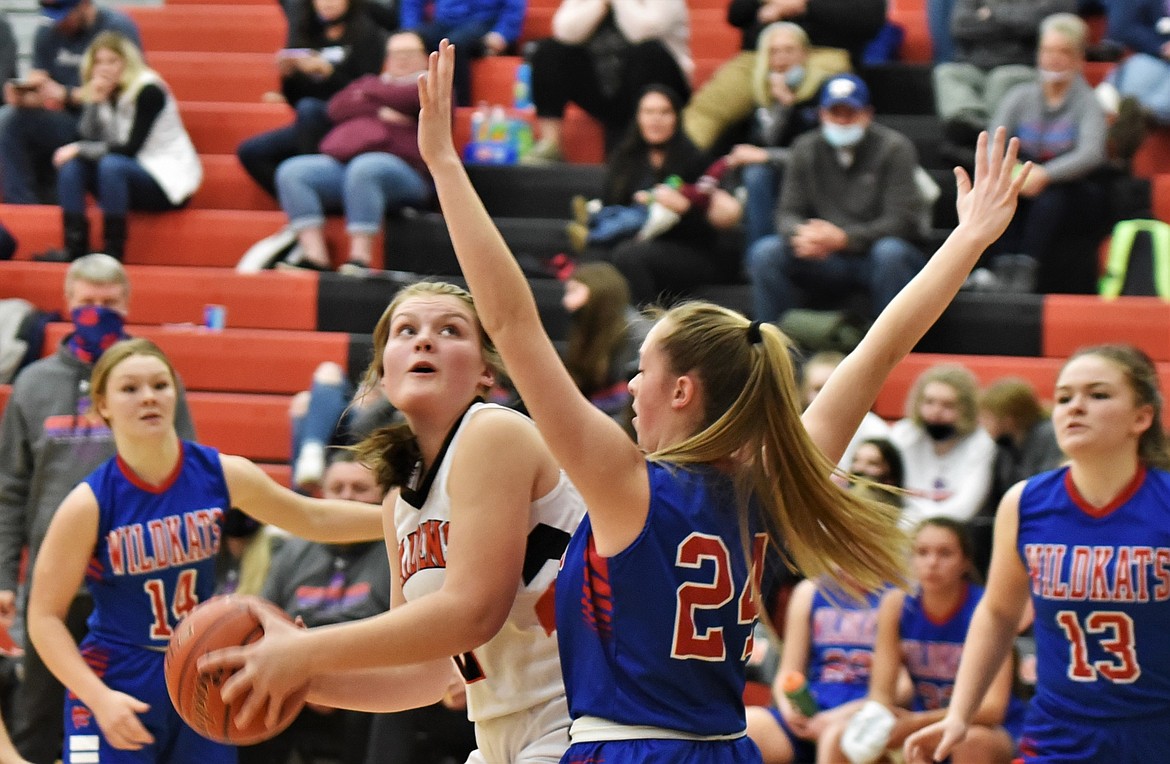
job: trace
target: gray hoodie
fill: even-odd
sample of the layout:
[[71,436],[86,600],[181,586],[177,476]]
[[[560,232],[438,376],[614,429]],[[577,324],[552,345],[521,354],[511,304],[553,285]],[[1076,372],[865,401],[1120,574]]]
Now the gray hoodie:
[[[66,336],[54,354],[30,364],[17,377],[0,426],[0,591],[17,589],[21,549],[28,544],[30,571],[55,511],[69,492],[87,475],[116,453],[112,433],[96,413],[90,414],[88,390],[92,366],[81,361],[68,349]],[[176,428],[181,438],[194,440],[194,429],[180,381],[176,410]]]

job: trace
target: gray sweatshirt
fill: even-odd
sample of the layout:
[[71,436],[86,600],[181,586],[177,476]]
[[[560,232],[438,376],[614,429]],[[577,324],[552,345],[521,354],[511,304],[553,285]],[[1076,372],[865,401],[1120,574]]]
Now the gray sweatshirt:
[[[67,336],[54,354],[30,364],[17,377],[0,426],[0,591],[17,589],[21,548],[29,546],[29,572],[55,511],[69,492],[88,474],[116,453],[112,433],[96,413],[90,413],[88,387],[92,366],[81,362],[67,347]],[[180,438],[194,440],[194,429],[180,381],[176,411],[176,427]]]
[[990,130],[1004,125],[1009,136],[1020,138],[1020,161],[1030,160],[1044,167],[1052,184],[1082,179],[1100,167],[1106,161],[1106,118],[1093,90],[1083,77],[1078,76],[1071,84],[1064,100],[1054,108],[1047,106],[1040,82],[1017,85],[1005,96],[991,122]]

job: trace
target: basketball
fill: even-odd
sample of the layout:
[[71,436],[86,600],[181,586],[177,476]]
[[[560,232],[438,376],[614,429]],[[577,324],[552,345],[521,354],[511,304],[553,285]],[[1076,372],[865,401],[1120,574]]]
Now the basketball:
[[263,637],[263,629],[247,605],[253,603],[289,620],[285,613],[267,601],[250,595],[227,595],[214,597],[194,608],[177,626],[165,654],[164,669],[168,693],[181,718],[197,732],[208,739],[231,745],[250,745],[271,738],[288,727],[304,705],[303,696],[287,703],[275,728],[266,727],[263,713],[253,717],[245,727],[236,726],[234,719],[236,708],[223,702],[220,694],[224,682],[231,673],[199,674],[196,664],[203,655],[225,647],[246,645]]

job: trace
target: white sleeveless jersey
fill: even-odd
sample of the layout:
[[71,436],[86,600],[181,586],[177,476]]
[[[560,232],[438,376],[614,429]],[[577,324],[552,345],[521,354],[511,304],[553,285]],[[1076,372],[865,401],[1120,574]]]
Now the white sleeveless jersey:
[[[473,721],[491,719],[541,704],[564,693],[555,628],[554,587],[561,558],[570,537],[584,515],[586,505],[562,471],[558,485],[530,505],[525,560],[514,603],[504,626],[490,641],[471,652],[454,658],[467,684],[468,717]],[[448,487],[450,467],[464,427],[477,412],[490,408],[507,411],[535,424],[519,413],[493,404],[473,403],[450,437],[437,465],[415,491],[404,490],[394,509],[404,596],[409,601],[440,589],[445,577],[447,542],[451,505]]]

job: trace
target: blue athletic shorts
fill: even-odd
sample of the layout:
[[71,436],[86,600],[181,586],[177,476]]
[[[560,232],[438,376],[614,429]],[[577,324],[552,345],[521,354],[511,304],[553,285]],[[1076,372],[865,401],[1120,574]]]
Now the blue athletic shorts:
[[615,764],[619,762],[638,762],[642,764],[763,764],[758,747],[747,736],[731,741],[699,741],[648,739],[594,742],[573,744],[561,760],[562,764]]
[[199,735],[181,720],[167,695],[163,668],[164,653],[89,639],[81,644],[83,657],[108,686],[132,696],[150,705],[150,710],[139,717],[156,742],[137,751],[115,749],[105,740],[91,711],[71,692],[66,692],[64,756],[64,764],[237,764],[236,748],[211,741]]

